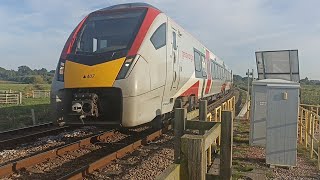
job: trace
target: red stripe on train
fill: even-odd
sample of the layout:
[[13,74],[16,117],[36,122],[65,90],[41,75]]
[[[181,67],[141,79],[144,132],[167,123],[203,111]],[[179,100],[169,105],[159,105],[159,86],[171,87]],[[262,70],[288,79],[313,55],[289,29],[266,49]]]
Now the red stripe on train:
[[154,8],[148,8],[148,10],[144,20],[135,39],[131,48],[128,54],[128,56],[136,55],[144,39],[146,34],[150,27],[152,23],[156,17],[160,12],[160,11]]
[[205,91],[205,94],[208,94],[211,88],[211,81],[213,80],[209,79],[208,78],[207,83]]
[[80,23],[77,28],[75,32],[76,33],[74,33],[68,48],[66,53],[68,54],[72,52],[71,51],[72,49],[78,34],[83,25],[86,20],[88,16],[86,16]]
[[198,80],[195,84],[194,84],[188,89],[183,93],[182,92],[181,96],[189,96],[194,94],[197,98],[198,96],[199,88],[199,84],[200,84]]

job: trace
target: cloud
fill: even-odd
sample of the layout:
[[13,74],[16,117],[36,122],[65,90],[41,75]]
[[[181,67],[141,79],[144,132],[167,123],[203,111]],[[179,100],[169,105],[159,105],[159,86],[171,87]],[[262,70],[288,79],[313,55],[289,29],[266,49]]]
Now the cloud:
[[[320,75],[317,68],[320,64],[317,60],[318,52],[318,45],[320,41],[320,14],[317,9],[320,4],[317,0],[311,0],[307,3],[303,1],[253,0],[201,0],[197,1],[187,0],[182,1],[156,0],[145,1],[159,8],[192,34],[216,54],[223,59],[235,73],[244,75],[248,67],[256,70],[254,52],[258,50],[299,49],[301,77],[307,76],[316,79],[320,79]],[[15,68],[20,65],[25,64],[35,68],[45,67],[49,69],[54,69],[63,46],[67,38],[75,26],[91,11],[116,4],[129,2],[125,0],[118,1],[112,0],[108,1],[94,0],[87,1],[83,0],[53,0],[49,1],[35,0],[27,0],[21,1],[13,0],[6,4],[0,3],[0,40],[1,66],[8,68]]]

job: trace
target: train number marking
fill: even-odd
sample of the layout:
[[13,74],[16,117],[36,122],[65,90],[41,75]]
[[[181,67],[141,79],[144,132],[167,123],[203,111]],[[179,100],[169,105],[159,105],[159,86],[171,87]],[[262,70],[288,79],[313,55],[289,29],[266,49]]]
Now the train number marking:
[[95,76],[95,74],[87,74],[89,75],[84,75],[83,78],[94,78]]

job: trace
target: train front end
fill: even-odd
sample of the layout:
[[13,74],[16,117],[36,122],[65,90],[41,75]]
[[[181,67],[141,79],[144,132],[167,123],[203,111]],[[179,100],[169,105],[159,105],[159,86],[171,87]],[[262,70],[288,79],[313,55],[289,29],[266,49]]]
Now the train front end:
[[54,120],[61,124],[121,124],[123,108],[123,100],[122,87],[115,87],[115,82],[126,78],[133,67],[133,62],[138,58],[137,51],[142,41],[140,35],[143,30],[141,27],[144,22],[149,9],[144,7],[129,8],[108,8],[97,11],[90,14],[82,20],[69,37],[61,54],[52,85],[51,103]]

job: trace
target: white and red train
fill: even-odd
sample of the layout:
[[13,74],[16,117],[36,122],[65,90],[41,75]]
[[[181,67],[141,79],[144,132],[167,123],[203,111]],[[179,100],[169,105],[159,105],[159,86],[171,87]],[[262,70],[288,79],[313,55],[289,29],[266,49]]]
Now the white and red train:
[[184,105],[188,105],[189,109],[193,109],[199,99],[213,100],[231,88],[232,82],[232,71],[226,66],[224,62],[165,14],[153,6],[142,3],[130,3],[113,6],[93,12],[83,19],[70,36],[65,45],[60,58],[52,86],[51,102],[55,117],[59,122],[93,124],[105,124],[118,123],[125,127],[131,127],[144,124],[172,112],[177,99],[181,99]]

